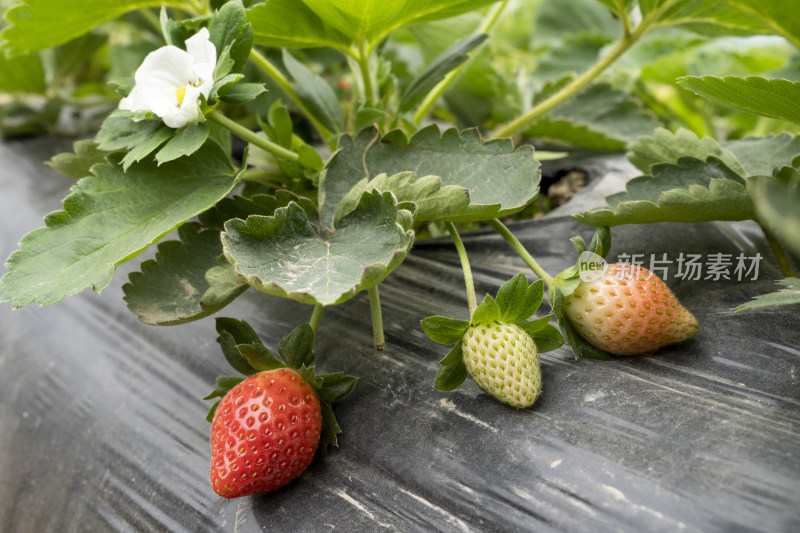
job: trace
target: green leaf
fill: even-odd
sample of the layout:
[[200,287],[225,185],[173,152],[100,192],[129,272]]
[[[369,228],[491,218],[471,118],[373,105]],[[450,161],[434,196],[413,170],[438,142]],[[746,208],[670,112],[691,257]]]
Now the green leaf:
[[766,226],[777,236],[781,243],[786,245],[796,253],[800,255],[800,180],[796,175],[792,181],[785,180],[768,177],[754,177],[751,192],[759,221]]
[[101,163],[105,162],[109,152],[104,151],[99,149],[97,145],[93,140],[88,139],[86,140],[76,141],[73,145],[74,152],[61,153],[54,156],[47,164],[60,174],[73,179],[79,179],[90,175],[90,168],[95,164]]
[[748,16],[764,23],[764,25],[779,35],[784,37],[800,49],[800,14],[795,0],[724,0],[730,4],[737,7]]
[[734,309],[737,312],[764,308],[769,307],[800,304],[800,278],[789,277],[777,282],[780,285],[787,287],[774,292],[756,296],[753,300],[739,306]]
[[317,376],[322,380],[322,384],[318,390],[318,393],[322,401],[333,403],[340,401],[350,394],[356,385],[358,380],[356,377],[344,375],[340,371],[339,373]]
[[747,220],[755,217],[752,201],[740,176],[732,171],[719,160],[712,157],[705,162],[689,157],[679,158],[677,165],[665,163],[653,167],[653,176],[642,176],[629,181],[624,192],[610,196],[606,199],[609,206],[573,216],[582,223],[595,226],[610,226],[633,223],[676,222],[705,222],[719,220]]
[[390,177],[385,174],[381,174],[369,181],[365,178],[356,184],[339,203],[334,220],[334,225],[344,216],[351,212],[355,208],[363,193],[375,190],[382,192],[390,191],[397,198],[398,202],[413,202],[417,207],[415,214],[415,220],[419,222],[440,218],[445,218],[451,214],[461,212],[468,207],[470,201],[467,189],[454,185],[442,187],[441,179],[436,176],[426,176],[418,179],[413,172],[403,172]]
[[743,178],[747,177],[748,173],[734,155],[720,146],[717,141],[710,137],[699,138],[694,132],[683,128],[678,129],[674,134],[665,128],[658,128],[652,136],[644,136],[631,145],[628,157],[633,164],[645,173],[650,173],[653,166],[662,163],[668,163],[677,164],[680,157],[692,157],[705,162],[710,156],[718,159],[728,168]]
[[10,25],[5,28],[0,36],[0,40],[5,41],[3,48],[8,54],[17,55],[57,46],[85,33],[104,22],[115,19],[131,10],[166,5],[180,8],[184,3],[178,0],[23,0],[7,12],[6,17]]
[[130,149],[145,142],[157,132],[160,128],[165,127],[161,119],[134,121],[126,114],[120,115],[115,113],[106,118],[95,138],[98,149],[111,152]]
[[230,57],[234,61],[233,70],[237,72],[241,72],[247,60],[253,40],[252,27],[246,24],[246,12],[240,0],[226,2],[212,17],[209,26],[210,40],[215,46],[218,52],[230,46]]
[[541,330],[552,320],[553,314],[548,315],[531,321],[521,322],[517,323],[520,327],[532,336],[536,333]]
[[[724,1],[690,0],[679,0],[671,5],[655,22],[653,28],[661,27],[678,26],[701,34],[714,36],[723,35],[742,35],[765,34],[771,33],[770,28],[760,19]],[[647,14],[652,6],[659,6],[665,4],[666,0],[649,0],[640,2],[643,16]]]
[[268,0],[264,3],[256,6],[248,11],[248,21],[252,24],[255,42],[260,45],[274,47],[299,48],[331,47],[347,53],[350,46],[350,40],[344,35],[329,25],[325,23],[308,7],[299,0]]
[[[241,353],[233,336],[227,331],[221,330],[216,340],[220,346],[227,361],[236,371],[244,375],[249,376],[258,372],[258,370],[251,366],[247,359]],[[213,393],[204,399],[209,399],[220,393],[225,392],[221,389],[218,389]],[[218,331],[219,329],[219,321],[218,323]]]
[[469,321],[454,319],[438,315],[425,318],[421,322],[423,330],[428,337],[436,343],[448,345],[453,343],[460,342],[464,334],[470,325]]
[[140,272],[132,272],[129,276],[129,282],[123,286],[127,307],[143,322],[153,325],[173,325],[185,323],[211,315],[232,301],[248,288],[247,284],[238,279],[230,265],[225,262],[220,266],[217,260],[222,251],[218,230],[203,230],[198,223],[186,223],[178,229],[180,241],[167,241],[159,244],[155,260],[145,261],[140,267]]
[[785,133],[780,135],[757,138],[746,138],[725,143],[723,148],[733,154],[740,161],[748,176],[763,175],[771,175],[778,168],[786,166],[793,166],[800,155],[800,136],[793,136]]
[[564,338],[556,327],[550,324],[546,324],[542,328],[531,334],[537,349],[538,354],[552,351],[562,346],[565,342]]
[[282,56],[284,65],[292,79],[292,85],[299,97],[317,119],[331,131],[335,133],[342,131],[344,124],[344,116],[336,94],[327,82],[312,72],[304,65],[293,57],[285,48]]
[[635,0],[596,0],[605,6],[619,17],[624,13],[627,14],[630,10]]
[[261,291],[311,304],[333,305],[348,300],[358,292],[376,285],[401,263],[413,243],[413,233],[409,228],[411,215],[396,205],[390,193],[373,193],[364,195],[357,209],[341,220],[333,232],[321,234],[319,228],[310,221],[305,211],[292,201],[286,208],[278,209],[273,217],[251,216],[246,221],[234,219],[227,222],[222,237],[225,254],[237,271],[248,283]]
[[337,435],[343,432],[336,419],[331,406],[330,402],[321,402],[322,426],[322,430],[319,443],[320,451],[325,458],[328,446],[338,446],[338,442]]
[[604,258],[610,253],[612,239],[610,229],[606,226],[600,226],[595,232],[593,236],[588,250],[592,252]]
[[[241,366],[243,362],[237,358],[241,357],[254,371],[262,371],[285,367],[283,363],[276,358],[269,349],[264,346],[260,338],[253,328],[247,322],[231,318],[219,317],[216,321],[216,328],[221,337],[217,339],[224,351],[234,349],[237,353],[226,353],[226,358],[235,360],[237,365]],[[232,341],[228,339],[228,335]]]
[[[597,83],[588,87],[544,117],[536,121],[526,130],[527,134],[544,139],[589,149],[621,151],[641,136],[651,133],[658,124],[653,115],[646,111],[625,92],[614,88],[608,83]],[[556,82],[549,84],[538,94],[534,103],[541,102],[572,80],[573,76],[568,76]]]
[[315,356],[315,335],[313,330],[310,325],[306,323],[297,327],[287,336],[282,339],[278,345],[278,351],[283,360],[292,368],[310,367],[313,364]]
[[244,104],[253,100],[265,92],[267,91],[263,84],[259,83],[237,83],[225,91],[220,93],[220,99],[224,102],[236,105]]
[[466,379],[468,372],[463,360],[462,342],[458,341],[441,361],[436,377],[434,387],[439,390],[446,391],[450,391],[459,387]]
[[392,176],[401,172],[414,171],[417,176],[438,175],[444,187],[452,185],[468,189],[471,203],[469,207],[460,212],[447,215],[446,220],[459,221],[482,220],[514,213],[525,207],[537,193],[540,178],[539,163],[535,161],[532,147],[524,145],[515,150],[510,140],[502,139],[483,142],[477,130],[468,130],[458,133],[454,128],[441,133],[435,125],[419,130],[410,140],[398,129],[382,137],[375,127],[362,130],[355,138],[345,135],[340,138],[339,149],[328,162],[320,178],[321,219],[323,227],[328,228],[332,226],[339,201],[364,177],[370,179],[382,173]]
[[543,283],[540,279],[529,285],[526,276],[520,273],[502,285],[497,294],[496,301],[502,313],[500,321],[511,323],[517,323],[526,320],[533,315],[540,306],[543,296]]
[[502,315],[502,311],[496,301],[491,296],[487,294],[482,302],[478,306],[472,316],[470,322],[471,325],[475,325],[489,323],[499,320]]
[[41,58],[38,54],[32,54],[11,58],[7,58],[0,52],[0,91],[12,93],[24,93],[43,94],[46,89],[45,73]]
[[208,137],[210,132],[209,127],[204,123],[194,123],[188,125],[181,129],[157,152],[155,157],[159,165],[194,153],[204,144]]
[[127,154],[122,158],[121,163],[123,170],[127,171],[132,164],[142,160],[153,152],[173,136],[174,130],[166,126],[163,126],[158,129],[149,137],[141,143],[136,145],[129,150]]
[[399,27],[422,22],[449,18],[487,5],[496,0],[397,0],[390,2],[383,0],[353,0],[346,2],[335,0],[302,0],[314,13],[326,23],[348,37],[352,41],[358,43],[364,41],[376,43]]
[[477,34],[461,40],[449,48],[425,68],[409,85],[404,92],[399,105],[398,110],[402,113],[410,110],[426,96],[447,74],[468,59],[469,52],[475,49],[488,38],[488,34]]
[[796,124],[800,124],[800,82],[793,82],[782,79],[768,79],[754,76],[742,78],[730,76],[720,77],[709,76],[695,77],[688,76],[677,79],[679,84],[697,94],[720,104],[753,114],[784,120]]
[[563,302],[575,289],[581,280],[576,277],[570,281],[568,280],[559,280],[559,276],[552,290],[551,299],[553,309],[553,313],[556,317],[562,334],[564,339],[570,346],[576,359],[579,357],[584,357],[592,359],[607,360],[611,358],[610,354],[604,351],[598,349],[586,342],[575,330],[563,311]]
[[133,166],[126,173],[116,164],[99,164],[92,167],[93,176],[82,178],[72,189],[72,193],[64,201],[64,210],[49,214],[45,219],[46,227],[34,231],[22,238],[21,249],[12,254],[6,263],[10,271],[0,281],[1,301],[9,301],[17,308],[36,301],[41,305],[51,305],[90,286],[99,293],[110,283],[117,265],[132,258],[188,219],[206,210],[228,194],[239,179],[239,175],[217,144],[210,144],[206,149],[188,158],[156,167],[155,162],[148,162]]
[[380,124],[386,117],[386,111],[375,108],[362,108],[357,111],[355,122],[355,129],[358,131],[371,126],[374,124]]

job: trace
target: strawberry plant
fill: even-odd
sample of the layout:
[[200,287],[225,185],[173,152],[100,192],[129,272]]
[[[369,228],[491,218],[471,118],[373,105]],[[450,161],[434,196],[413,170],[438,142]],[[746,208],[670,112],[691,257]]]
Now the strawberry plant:
[[[212,425],[212,487],[225,498],[275,489],[305,470],[317,449],[335,443],[339,429],[329,406],[352,389],[353,377],[315,374],[313,344],[324,310],[368,293],[375,349],[385,348],[379,285],[403,263],[420,237],[450,234],[461,261],[470,313],[466,320],[434,316],[421,322],[432,341],[452,346],[433,381],[439,390],[453,390],[471,376],[481,389],[510,406],[528,409],[543,392],[539,355],[568,343],[576,357],[608,360],[613,355],[646,354],[693,336],[704,321],[681,306],[664,283],[646,269],[614,263],[595,282],[581,279],[584,252],[605,258],[611,250],[610,228],[626,224],[730,222],[751,221],[759,226],[785,276],[780,291],[741,305],[738,310],[800,303],[794,253],[800,253],[800,105],[800,83],[777,77],[797,75],[800,22],[789,0],[577,0],[573,1],[405,0],[132,1],[22,0],[6,11],[0,67],[0,129],[4,135],[61,131],[62,116],[75,116],[67,130],[83,134],[71,153],[55,155],[49,165],[75,182],[61,209],[46,215],[43,227],[22,237],[0,282],[0,303],[52,305],[89,287],[99,293],[109,286],[118,266],[155,247],[123,287],[127,306],[144,324],[179,325],[215,314],[248,290],[309,305],[309,319],[278,346],[283,362],[271,355],[245,321],[217,319],[224,357],[247,379],[222,378],[211,397],[224,397]],[[529,140],[547,148],[624,151],[641,173],[599,208],[573,214],[577,220],[598,230],[590,244],[574,237],[579,260],[555,276],[548,274],[503,221],[529,212],[542,195],[540,161],[565,155],[533,147]],[[494,228],[540,280],[517,275],[478,305],[468,260],[459,233],[480,224]],[[265,392],[270,385],[286,389],[290,412],[305,423],[286,434],[271,411],[287,404]],[[724,56],[735,77],[702,70]],[[530,321],[546,295],[553,312]],[[295,433],[309,437],[287,447]]]

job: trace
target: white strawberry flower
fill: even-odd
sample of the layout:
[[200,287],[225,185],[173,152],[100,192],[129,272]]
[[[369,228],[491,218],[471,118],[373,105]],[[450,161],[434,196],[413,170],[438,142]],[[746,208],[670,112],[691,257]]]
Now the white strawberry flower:
[[121,100],[119,109],[131,111],[149,111],[160,117],[168,127],[179,128],[198,120],[200,114],[199,105],[199,98],[201,94],[207,99],[213,87],[213,75],[217,58],[217,52],[214,44],[209,41],[209,32],[205,27],[185,41],[186,51],[170,44],[149,53],[135,74],[135,86],[127,97]]

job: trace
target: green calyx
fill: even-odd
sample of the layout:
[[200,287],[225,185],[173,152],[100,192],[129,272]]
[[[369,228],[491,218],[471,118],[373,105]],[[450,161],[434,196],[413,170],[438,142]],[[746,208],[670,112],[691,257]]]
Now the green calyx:
[[579,258],[574,265],[566,269],[557,275],[550,287],[549,294],[551,305],[563,337],[570,346],[576,358],[581,357],[604,360],[610,359],[611,355],[591,345],[578,334],[565,314],[563,308],[564,302],[577,288],[581,282],[580,274],[581,264],[580,256],[585,252],[591,252],[602,258],[607,256],[611,247],[611,235],[609,227],[605,226],[597,229],[588,247],[581,236],[572,237],[571,241],[575,247]]
[[445,358],[441,360],[434,387],[444,391],[454,390],[464,382],[468,373],[463,360],[461,340],[470,327],[497,322],[508,324],[515,324],[532,336],[538,353],[550,351],[560,347],[564,341],[561,335],[555,327],[549,324],[552,314],[533,320],[529,320],[539,308],[544,294],[544,282],[538,280],[529,285],[524,274],[518,274],[503,285],[499,290],[495,298],[487,294],[483,301],[476,309],[469,321],[439,316],[428,317],[422,321],[422,328],[428,337],[439,344],[454,345]]
[[[315,374],[315,334],[310,324],[302,324],[281,340],[277,346],[278,356],[264,346],[257,333],[247,322],[229,318],[221,317],[216,319],[216,328],[219,334],[217,340],[227,361],[239,373],[250,376],[260,372],[284,368],[290,368],[296,371],[315,391],[320,402],[323,426],[320,441],[320,447],[324,455],[328,444],[337,446],[337,435],[342,432],[332,410],[332,404],[345,398],[355,387],[358,378],[338,373],[319,375]],[[203,399],[209,400],[223,397],[234,387],[246,378],[241,377],[223,376],[216,379],[216,389]],[[217,400],[210,409],[207,418],[210,423],[213,419],[214,414],[221,400]]]

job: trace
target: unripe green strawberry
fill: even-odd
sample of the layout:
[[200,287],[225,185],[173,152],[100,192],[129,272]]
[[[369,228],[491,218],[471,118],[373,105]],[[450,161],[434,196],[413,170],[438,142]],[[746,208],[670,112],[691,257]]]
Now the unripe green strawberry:
[[313,388],[294,370],[287,367],[253,374],[234,387],[224,396],[214,415],[211,434],[212,459],[211,464],[211,484],[216,493],[228,499],[274,490],[284,485],[302,473],[311,462],[319,445],[322,426],[320,402]]
[[536,346],[531,336],[518,325],[494,321],[494,322],[470,326],[463,335],[462,342],[463,361],[469,373],[480,388],[506,404],[519,408],[530,407],[540,394],[542,389],[541,371]]
[[666,345],[685,340],[693,336],[698,330],[698,321],[678,300],[662,280],[645,268],[628,264],[609,264],[606,274],[590,282],[583,281],[564,302],[564,312],[579,334],[592,345],[607,352],[619,355],[633,355],[651,352]]

